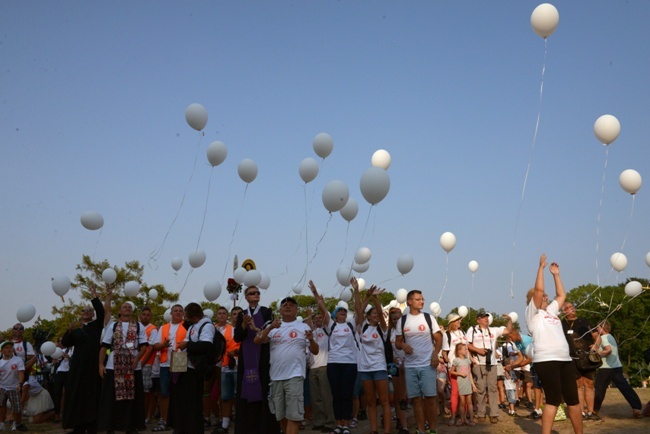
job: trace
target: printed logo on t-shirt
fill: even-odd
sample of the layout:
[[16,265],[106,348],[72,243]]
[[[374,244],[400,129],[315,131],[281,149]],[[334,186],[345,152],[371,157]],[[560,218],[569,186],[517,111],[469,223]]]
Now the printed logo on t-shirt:
[[560,323],[560,319],[558,317],[548,314],[547,313],[544,317],[544,318],[548,323],[552,325],[556,325]]
[[342,330],[347,333],[348,331],[349,333],[349,327],[348,329],[347,327]]
[[407,333],[410,332],[411,328],[410,330],[410,327],[406,327],[403,329],[403,333]]
[[11,370],[16,370],[18,366],[16,365],[18,364],[12,364],[11,366]]
[[297,331],[293,330],[289,333],[289,337],[292,339],[295,339],[298,335]]
[[15,349],[16,352],[19,353],[23,351],[23,350],[22,346],[16,346]]
[[422,324],[421,323],[418,327],[419,332],[420,331],[424,331],[425,330],[425,326]]
[[317,338],[321,338],[325,335],[321,332],[317,333]]
[[378,334],[377,333],[373,333],[372,336],[373,339],[377,339],[378,338]]

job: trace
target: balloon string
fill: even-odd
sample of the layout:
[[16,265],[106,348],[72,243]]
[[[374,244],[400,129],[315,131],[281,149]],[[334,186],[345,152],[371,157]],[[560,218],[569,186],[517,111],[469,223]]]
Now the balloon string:
[[395,279],[402,276],[402,274],[398,274],[398,275],[391,277],[382,281],[376,284],[379,285],[380,285],[384,283]]
[[246,196],[249,185],[247,182],[241,203],[236,222],[232,232],[231,239],[229,245],[228,255],[227,259],[222,276],[222,280],[224,280],[232,252],[232,247],[234,240],[235,234],[242,214]]
[[440,296],[438,303],[440,303],[442,299],[447,285],[448,279],[448,261],[449,255],[447,252],[446,256],[445,267],[445,279],[441,295]]
[[209,200],[210,194],[211,185],[211,181],[212,175],[214,171],[214,167],[212,167],[208,184],[206,199],[203,216],[201,225],[198,238],[197,240],[196,247],[195,251],[198,251],[199,246],[206,218]]
[[321,237],[317,243],[315,247],[315,251],[314,254],[309,262],[310,263],[312,263],[316,257],[318,253],[318,249],[320,244],[323,240],[327,233],[329,224],[332,219],[333,215],[330,211],[330,213],[329,217],[326,223],[325,229],[322,236]]
[[192,268],[191,267],[187,274],[184,282],[183,285],[178,294],[180,296],[184,290],[191,275],[194,269]]
[[306,182],[303,187],[304,205],[305,222],[303,227],[300,232],[300,239],[295,251],[287,260],[285,268],[287,275],[289,271],[288,268],[289,259],[295,255],[299,251],[302,241],[302,229],[304,229],[305,237],[305,249],[306,255],[305,260],[306,262],[305,267],[301,276],[297,283],[298,284],[302,283],[303,279],[305,279],[308,274],[309,260],[308,235],[308,224],[309,216],[307,203]]
[[476,274],[472,273],[472,281],[470,295],[469,299],[469,303],[470,307],[471,307],[473,291],[474,291],[474,279],[475,275]]
[[[369,222],[374,205],[371,204],[371,206],[368,211],[368,213],[364,227],[357,247],[357,252],[361,247]],[[355,258],[353,257],[351,262],[350,265],[350,271],[353,267],[355,262]],[[350,272],[350,276],[349,274],[348,279],[352,278],[351,277],[352,272],[351,270]],[[346,243],[346,251],[347,249],[347,241]],[[374,238],[374,233],[373,235]],[[374,228],[373,231],[374,232]]]
[[95,245],[92,256],[92,260],[94,263],[95,259],[94,260],[96,252],[96,251],[98,247],[101,236],[103,232],[103,225],[100,229]]
[[545,37],[544,42],[544,54],[539,95],[538,110],[529,158],[523,184],[522,191],[517,212],[515,225],[513,235],[513,239],[511,249],[511,276],[510,297],[514,299],[514,262],[515,250],[518,228],[520,218],[526,191],[527,183],[531,167],[538,134],[541,115],[541,110],[542,106],[544,81],[547,53],[547,40]]
[[629,233],[629,229],[632,225],[633,218],[635,205],[635,195],[632,195],[632,203],[631,212],[629,218],[629,223],[627,226],[627,228],[625,236],[620,249],[621,250],[618,251],[623,252]]
[[[150,253],[148,263],[151,268],[157,269],[157,262],[159,258],[162,254],[163,249],[167,239],[176,221],[180,214],[182,208],[194,174],[198,159],[200,145],[202,140],[202,135],[200,135],[198,140],[197,145],[194,162],[191,173],[185,188],[180,204],[174,217],[165,235],[161,244],[157,247]],[[152,266],[152,261],[155,266],[156,267]]]
[[605,186],[606,173],[608,162],[608,147],[606,147],[605,158],[603,173],[602,177],[600,199],[599,203],[599,207],[597,215],[596,238],[596,276],[597,284],[600,288],[599,269],[599,263],[598,259],[599,253],[599,245],[600,229],[601,213],[603,205]]

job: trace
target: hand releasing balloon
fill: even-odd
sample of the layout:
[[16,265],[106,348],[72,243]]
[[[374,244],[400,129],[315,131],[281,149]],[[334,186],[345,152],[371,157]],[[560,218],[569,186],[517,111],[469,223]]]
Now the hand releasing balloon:
[[301,178],[305,183],[309,183],[317,177],[319,170],[318,162],[314,158],[309,157],[302,160],[299,166],[299,174]]
[[640,174],[636,171],[632,169],[627,169],[620,174],[619,178],[619,182],[624,191],[633,195],[636,194],[641,187],[642,183],[642,179]]
[[552,34],[557,28],[559,21],[559,13],[555,7],[547,2],[536,7],[532,13],[530,21],[533,29],[536,34],[542,38],[546,38]]
[[616,140],[620,133],[621,127],[620,123],[617,118],[612,115],[606,114],[599,117],[596,121],[594,125],[594,131],[595,135],[598,139],[604,145],[608,145]]
[[478,270],[479,266],[478,262],[474,260],[471,260],[468,265],[468,269],[473,273],[474,273]]
[[398,257],[397,264],[397,268],[400,274],[404,275],[409,273],[413,268],[414,264],[414,260],[412,256],[408,254],[403,254]]
[[371,158],[371,162],[372,166],[380,168],[384,170],[388,170],[391,164],[391,157],[389,153],[385,149],[380,149],[375,152]]
[[333,149],[333,141],[330,135],[326,133],[322,132],[322,133],[317,134],[313,140],[313,148],[316,154],[320,157],[324,159],[330,155]]
[[338,180],[332,180],[324,188],[322,194],[322,200],[325,207],[329,212],[333,212],[340,211],[345,206],[349,199],[349,190],[347,185],[345,182]]
[[375,205],[385,198],[389,191],[390,187],[390,179],[388,174],[385,170],[378,167],[370,167],[365,171],[360,180],[360,190],[365,200],[372,205]]
[[238,173],[240,177],[244,182],[248,184],[254,181],[258,174],[258,169],[257,165],[254,160],[248,159],[244,159],[239,163],[238,168]]
[[97,230],[103,227],[104,221],[102,215],[95,211],[87,211],[82,214],[80,218],[81,223],[86,229],[91,230]]
[[454,234],[450,232],[444,232],[440,238],[440,244],[443,249],[448,253],[453,250],[456,244],[456,238]]
[[354,199],[350,197],[344,207],[340,210],[340,214],[346,221],[350,222],[357,216],[359,208],[357,203]]
[[206,152],[208,160],[212,167],[218,166],[226,159],[227,155],[227,147],[223,142],[219,141],[213,141],[208,147]]
[[198,131],[202,131],[206,124],[207,124],[208,116],[206,109],[202,105],[197,103],[193,103],[186,108],[185,115],[186,121],[190,127]]
[[610,261],[612,268],[619,272],[623,271],[627,266],[628,262],[627,258],[626,257],[623,253],[619,252],[616,252],[618,253],[614,253],[610,258]]

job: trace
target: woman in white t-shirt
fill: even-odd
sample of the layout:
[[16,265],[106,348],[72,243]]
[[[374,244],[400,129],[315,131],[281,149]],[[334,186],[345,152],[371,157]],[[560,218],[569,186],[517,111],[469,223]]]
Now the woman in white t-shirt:
[[[379,289],[374,285],[369,288],[362,303],[360,299],[357,279],[353,278],[351,282],[354,292],[357,333],[360,345],[360,353],[358,371],[367,401],[367,410],[372,432],[376,434],[378,427],[376,398],[377,396],[382,407],[383,424],[385,432],[390,433],[391,415],[388,388],[388,378],[387,365],[384,347],[387,329],[386,323],[378,297],[385,290]],[[364,312],[371,299],[374,305],[366,313],[364,322]]]
[[[467,344],[467,338],[464,331],[460,329],[462,317],[457,313],[452,312],[447,317],[448,323],[447,328],[447,332],[443,333],[443,341],[442,345],[443,359],[450,370],[455,356],[455,349],[458,344]],[[457,376],[449,375],[449,380],[451,387],[450,400],[451,418],[448,424],[450,426],[454,426],[458,410],[459,394]]]
[[549,270],[553,276],[556,290],[556,298],[549,303],[548,297],[545,293],[544,278],[544,269],[547,265],[546,255],[542,254],[540,258],[535,287],[528,291],[526,298],[527,305],[526,312],[527,327],[532,336],[534,348],[533,363],[542,385],[546,400],[542,415],[542,434],[550,434],[558,407],[564,401],[567,406],[567,412],[576,434],[581,434],[583,429],[582,424],[582,415],[577,390],[575,365],[569,354],[569,349],[559,316],[559,311],[566,298],[566,294],[561,281],[559,265],[555,262],[550,265]]

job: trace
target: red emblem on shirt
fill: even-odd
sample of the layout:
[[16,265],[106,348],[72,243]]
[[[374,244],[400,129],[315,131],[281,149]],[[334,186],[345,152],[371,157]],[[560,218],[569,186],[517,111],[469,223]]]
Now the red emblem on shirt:
[[19,353],[23,351],[23,350],[22,346],[16,346],[15,349],[15,351]]
[[291,337],[289,338],[295,339],[298,335],[298,333],[294,330],[295,331],[291,331],[289,335]]
[[378,334],[377,333],[373,333],[372,336],[373,339],[377,339],[378,338]]
[[17,368],[17,364],[12,364],[11,367],[12,370],[16,370]]
[[425,330],[425,326],[422,324],[418,326],[418,330],[420,331],[424,331]]

